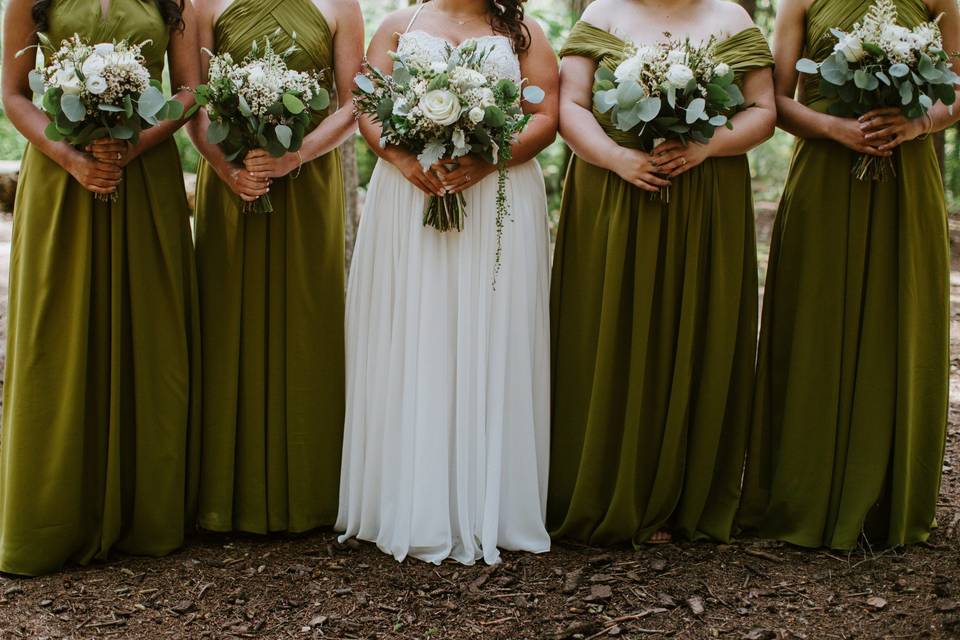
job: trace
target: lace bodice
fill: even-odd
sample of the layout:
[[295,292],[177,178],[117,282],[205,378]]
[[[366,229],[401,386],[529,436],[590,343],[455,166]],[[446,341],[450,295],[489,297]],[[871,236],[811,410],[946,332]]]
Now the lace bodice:
[[[464,42],[476,42],[478,47],[490,49],[490,53],[485,62],[485,72],[498,77],[509,78],[517,82],[521,81],[521,74],[519,61],[509,38],[498,34],[466,39]],[[399,41],[397,53],[401,55],[426,56],[431,60],[444,61],[446,57],[446,47],[453,45],[443,38],[420,30],[412,30],[402,34]]]

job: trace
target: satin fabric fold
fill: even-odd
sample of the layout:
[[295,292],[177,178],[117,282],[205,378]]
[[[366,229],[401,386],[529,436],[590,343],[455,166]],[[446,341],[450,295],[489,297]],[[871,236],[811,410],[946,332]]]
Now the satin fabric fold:
[[[575,158],[567,176],[553,272],[552,295],[553,420],[548,524],[554,536],[595,544],[642,543],[658,530],[666,527],[686,538],[728,540],[738,502],[753,385],[757,306],[756,252],[750,175],[746,157],[713,158],[674,180],[669,204],[625,182],[616,174]],[[613,68],[625,57],[628,45],[611,34],[582,22],[575,27],[562,54],[583,56]],[[770,52],[758,29],[751,27],[718,44],[717,57],[741,74],[772,65]],[[620,143],[624,134],[610,135]]]
[[[301,532],[333,524],[336,516],[344,408],[344,198],[339,153],[335,151],[307,163],[296,173],[273,181],[270,193],[274,211],[268,214],[243,213],[241,201],[205,162],[201,162],[197,181],[196,235],[204,342],[204,389],[203,440],[199,526],[216,531]],[[332,35],[323,15],[310,0],[237,0],[222,13],[215,26],[217,53],[229,52],[238,62],[250,52],[251,44],[269,37],[275,50],[282,51],[295,44],[297,49],[286,61],[293,69],[325,71],[328,85],[332,78]]]

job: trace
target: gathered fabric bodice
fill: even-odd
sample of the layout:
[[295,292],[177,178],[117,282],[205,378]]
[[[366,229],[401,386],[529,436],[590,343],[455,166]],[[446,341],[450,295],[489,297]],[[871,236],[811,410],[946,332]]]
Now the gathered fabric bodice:
[[[633,47],[630,43],[605,30],[580,20],[573,28],[567,41],[561,51],[559,56],[579,56],[588,58],[612,71],[631,54]],[[769,45],[758,27],[753,26],[736,33],[717,43],[714,49],[716,61],[728,64],[735,73],[739,84],[743,75],[751,71],[772,66],[773,60]],[[622,146],[640,147],[640,138],[636,135],[618,130],[612,123],[610,114],[602,114],[594,109],[594,115],[609,137]]]
[[467,39],[456,47],[446,39],[421,30],[410,30],[400,36],[397,53],[402,56],[414,56],[433,61],[446,62],[448,48],[458,49],[468,43],[475,43],[479,49],[488,51],[484,64],[484,73],[500,78],[508,78],[520,83],[521,77],[520,64],[510,39],[501,35],[489,35]]
[[[857,22],[862,19],[875,0],[814,0],[807,11],[805,28],[806,32],[804,56],[821,63],[833,50],[837,39],[831,35],[831,29],[848,30]],[[894,0],[898,13],[898,24],[910,28],[930,20],[929,11],[923,0]],[[832,100],[823,97],[819,90],[820,76],[805,76],[802,96],[804,104],[818,111],[825,111]]]
[[100,0],[55,0],[48,9],[49,28],[46,34],[52,42],[54,47],[58,47],[61,41],[76,35],[94,43],[128,40],[132,45],[150,41],[141,51],[153,79],[161,79],[170,38],[170,27],[165,23],[156,3],[152,1],[134,0],[110,0],[106,14],[102,9]]

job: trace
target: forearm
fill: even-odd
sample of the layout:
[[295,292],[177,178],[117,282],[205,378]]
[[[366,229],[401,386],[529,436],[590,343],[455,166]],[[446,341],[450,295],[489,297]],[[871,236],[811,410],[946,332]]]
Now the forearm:
[[[188,121],[182,118],[175,120],[168,120],[162,121],[142,132],[139,139],[136,149],[137,155],[142,155],[171,137],[178,130],[186,124]],[[180,101],[184,106],[184,114],[191,109],[194,103],[194,97],[189,91],[183,90],[174,95],[173,99]]]
[[5,113],[16,129],[26,138],[29,143],[61,166],[65,166],[70,154],[76,152],[68,143],[49,140],[44,132],[51,120],[43,113],[27,98],[21,95],[6,97],[3,102]]
[[561,106],[560,123],[560,133],[573,152],[580,158],[590,164],[603,168],[610,169],[621,148],[608,136],[591,112],[577,104],[569,104]]
[[939,132],[951,127],[960,119],[960,109],[957,108],[960,103],[960,91],[957,91],[957,99],[952,107],[952,109],[943,103],[938,101],[928,112],[931,120],[932,127],[929,132]]
[[535,113],[512,146],[512,157],[510,162],[511,166],[523,164],[533,159],[542,151],[555,141],[557,133],[557,122],[555,117]]
[[209,117],[202,109],[187,126],[187,130],[192,142],[201,155],[222,179],[231,166],[237,166],[227,161],[223,152],[218,145],[209,143],[207,139],[207,132],[210,122]]
[[712,155],[718,157],[738,156],[746,153],[771,137],[775,131],[776,121],[776,115],[773,110],[761,107],[752,107],[737,114],[731,119],[732,130],[725,127],[718,128],[709,144],[713,147]]
[[814,110],[802,104],[794,98],[785,96],[776,96],[777,122],[781,128],[797,137],[807,139],[830,139],[830,124],[834,117]]
[[353,135],[357,127],[356,119],[353,112],[352,103],[348,103],[329,116],[311,132],[305,137],[300,153],[303,162],[308,162],[324,155],[339,147]]

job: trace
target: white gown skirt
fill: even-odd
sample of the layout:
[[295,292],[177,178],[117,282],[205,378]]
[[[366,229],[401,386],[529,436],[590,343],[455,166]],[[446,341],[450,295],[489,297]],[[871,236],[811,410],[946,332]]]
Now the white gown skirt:
[[359,230],[348,286],[346,320],[347,356],[347,406],[337,530],[343,532],[342,540],[352,537],[373,542],[400,561],[409,556],[438,564],[449,557],[468,565],[481,558],[491,564],[499,561],[499,549],[547,552],[551,543],[545,527],[549,445],[549,244],[544,184],[539,165],[534,160],[509,170],[506,196],[511,217],[503,226],[501,267],[495,286],[497,174],[493,174],[466,192],[467,216],[463,231],[442,233],[421,224],[426,197],[387,162],[379,162],[373,173]]

